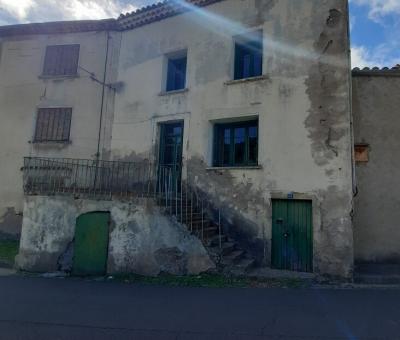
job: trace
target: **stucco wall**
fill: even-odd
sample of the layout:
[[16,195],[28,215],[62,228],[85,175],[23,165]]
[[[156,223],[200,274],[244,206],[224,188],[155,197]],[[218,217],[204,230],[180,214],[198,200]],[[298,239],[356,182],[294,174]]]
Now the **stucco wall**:
[[355,218],[354,222],[355,250],[355,262],[400,263],[400,199],[398,195],[400,188],[400,180],[399,176],[400,162],[398,155],[400,147],[400,138],[399,134],[400,118],[399,114],[400,102],[400,71],[396,75],[378,76],[353,76],[353,107],[355,138],[356,143],[369,143],[369,161],[365,163],[357,163],[356,169],[358,194],[355,200]]
[[[21,228],[23,200],[21,167],[25,156],[62,157],[92,159],[96,153],[99,130],[102,86],[90,79],[90,75],[78,68],[78,77],[44,79],[40,78],[43,68],[46,46],[65,44],[80,44],[79,66],[93,73],[98,80],[103,80],[106,52],[107,32],[83,32],[77,33],[46,35],[31,35],[2,38],[0,53],[0,146],[0,232],[18,234]],[[33,144],[37,110],[46,107],[73,107],[70,144]],[[106,88],[105,95],[101,149],[109,149],[113,103],[113,91]],[[119,34],[111,33],[109,41],[108,73],[106,83],[114,81],[115,65],[118,61],[118,55],[120,39]]]
[[[346,276],[351,275],[353,260],[352,199],[352,142],[350,118],[350,87],[347,1],[341,0],[227,0],[206,7],[195,12],[187,13],[122,33],[118,80],[125,83],[123,91],[116,95],[112,145],[113,158],[129,160],[157,159],[159,123],[166,121],[184,120],[184,166],[191,181],[208,194],[211,200],[224,211],[224,219],[231,223],[230,231],[260,262],[269,265],[271,258],[271,197],[296,192],[313,200],[314,220],[314,268],[316,272]],[[259,167],[254,169],[210,169],[212,157],[213,122],[257,116],[259,120]],[[263,78],[250,82],[232,82],[234,53],[233,36],[246,31],[263,28],[264,38]],[[184,49],[188,50],[187,92],[162,95],[165,55]]]
[[62,269],[71,269],[73,254],[73,246],[75,231],[76,219],[82,214],[99,211],[110,212],[111,220],[109,232],[109,239],[107,272],[111,274],[116,273],[133,273],[145,275],[157,275],[162,272],[179,275],[190,274],[197,274],[215,267],[201,241],[190,233],[186,228],[163,214],[152,200],[146,199],[139,200],[134,203],[126,203],[114,201],[96,201],[59,197],[32,196],[25,198],[23,225],[19,253],[17,257],[17,268],[28,271],[50,272]]

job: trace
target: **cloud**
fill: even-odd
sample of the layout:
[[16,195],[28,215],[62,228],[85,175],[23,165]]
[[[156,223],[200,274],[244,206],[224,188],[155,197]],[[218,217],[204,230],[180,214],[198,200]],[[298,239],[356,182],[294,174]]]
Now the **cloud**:
[[367,67],[371,67],[371,61],[369,58],[369,53],[367,49],[363,46],[355,46],[357,47],[352,47],[351,51],[352,67],[357,67],[362,68]]
[[386,44],[381,44],[375,48],[369,49],[364,46],[353,46],[351,50],[352,67],[357,67],[361,68],[368,67],[392,67],[400,63],[400,56],[395,56],[392,52],[392,48]]
[[[349,0],[354,4],[360,6],[366,6],[368,9],[368,18],[372,21],[380,25],[385,38],[379,45],[373,46],[368,46],[352,45],[352,63],[354,67],[374,67],[372,66],[382,67],[387,66],[392,67],[400,62],[400,41],[398,37],[400,36],[400,0]],[[355,20],[352,23],[352,29],[354,29]]]
[[46,21],[67,20],[99,19],[108,18],[116,18],[121,13],[129,12],[135,10],[137,7],[122,0],[0,0],[0,22],[20,23]]
[[11,0],[0,0],[0,10],[3,11],[8,12],[8,14],[15,17],[19,19],[21,19],[27,16],[29,12],[29,10],[35,6],[36,4],[34,0],[17,0],[19,1]]
[[393,14],[400,14],[400,0],[351,0],[354,4],[364,6],[369,6],[369,17],[375,21],[381,22],[382,17]]

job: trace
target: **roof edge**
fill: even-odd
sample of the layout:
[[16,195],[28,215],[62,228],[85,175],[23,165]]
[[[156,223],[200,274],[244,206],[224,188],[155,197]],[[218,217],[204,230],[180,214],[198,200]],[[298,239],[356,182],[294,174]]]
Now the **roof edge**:
[[391,68],[387,67],[379,68],[380,67],[375,67],[371,68],[367,67],[361,69],[357,67],[352,69],[352,75],[355,76],[379,76],[396,77],[400,76],[400,64]]
[[0,37],[41,34],[58,34],[82,32],[114,30],[119,30],[118,20],[114,19],[105,19],[101,20],[90,20],[68,21],[61,21],[37,23],[21,24],[2,26],[0,26]]
[[165,0],[165,1],[156,3],[139,9],[133,12],[125,14],[121,14],[118,20],[122,30],[127,30],[132,29],[165,19],[173,16],[192,11],[190,6],[203,7],[225,0],[181,0],[189,5],[185,6],[178,1],[172,0]]

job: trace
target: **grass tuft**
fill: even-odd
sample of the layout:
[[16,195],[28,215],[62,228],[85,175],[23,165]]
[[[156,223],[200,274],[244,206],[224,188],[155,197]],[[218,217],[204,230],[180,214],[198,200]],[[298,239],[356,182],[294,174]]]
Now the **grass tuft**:
[[18,253],[19,247],[19,243],[18,241],[8,240],[0,240],[0,265],[3,264],[3,265],[12,267],[14,265],[15,257]]

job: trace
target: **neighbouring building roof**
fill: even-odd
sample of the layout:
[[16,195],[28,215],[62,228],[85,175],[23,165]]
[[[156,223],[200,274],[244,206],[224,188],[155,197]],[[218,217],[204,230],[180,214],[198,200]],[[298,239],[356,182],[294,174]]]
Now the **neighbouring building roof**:
[[4,26],[0,26],[0,37],[5,36],[10,36],[36,34],[56,34],[95,31],[112,30],[127,30],[135,28],[171,17],[192,10],[193,6],[202,7],[224,0],[183,0],[181,2],[174,0],[166,0],[161,2],[141,8],[131,13],[121,14],[118,19],[93,20],[77,21],[65,21],[25,24],[21,24]]
[[114,19],[106,19],[104,20],[94,20],[72,21],[47,22],[43,23],[21,24],[14,25],[0,26],[0,37],[5,36],[27,35],[34,34],[51,34],[70,33],[94,31],[113,30],[118,29],[118,22]]
[[[167,0],[137,10],[133,12],[125,14],[120,16],[118,20],[119,24],[122,29],[131,29],[162,20],[166,18],[174,16],[192,10],[193,6],[200,7],[204,7],[211,4],[222,1],[223,0],[185,0],[181,1]],[[182,4],[187,2],[187,5]]]
[[387,67],[382,68],[376,67],[371,68],[367,67],[363,68],[362,69],[357,67],[352,69],[352,74],[355,76],[400,76],[400,64],[397,65],[391,68]]

